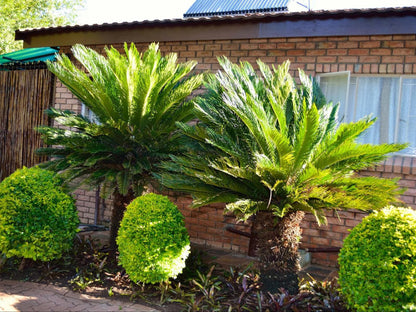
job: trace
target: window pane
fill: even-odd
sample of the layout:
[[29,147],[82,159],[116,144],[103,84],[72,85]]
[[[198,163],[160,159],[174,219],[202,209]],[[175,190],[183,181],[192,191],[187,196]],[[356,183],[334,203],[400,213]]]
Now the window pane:
[[411,145],[405,150],[401,152],[403,153],[416,155],[416,89],[416,79],[403,79],[401,99],[400,116],[398,127],[398,131],[397,142],[404,143],[408,143]]
[[[341,102],[338,120],[342,122],[349,122],[356,121],[369,115],[377,118],[375,124],[370,128],[359,138],[358,142],[375,144],[396,142],[403,143],[410,143],[410,147],[404,151],[398,153],[416,156],[416,78],[395,77],[363,76],[348,77],[348,73],[332,73],[320,77],[321,85],[322,90],[328,101]],[[348,88],[344,85],[349,81]]]
[[361,136],[359,142],[376,144],[388,142],[394,142],[395,126],[395,122],[397,118],[399,86],[400,80],[399,78],[384,77],[357,77],[357,85],[355,103],[350,105],[354,107],[354,115],[353,120],[356,121],[366,116],[378,117],[374,125],[370,128]]
[[101,124],[100,123],[96,115],[83,103],[81,103],[81,115],[85,116],[86,117],[92,122],[97,124]]
[[340,106],[338,114],[338,120],[342,123],[345,119],[346,105],[347,99],[349,72],[341,72],[339,73],[333,73],[326,75],[320,77],[320,87],[325,96],[327,101],[335,103],[340,103]]
[[348,97],[348,105],[345,114],[345,118],[344,122],[350,122],[355,121],[355,108],[357,89],[357,77],[351,77],[350,80],[349,92]]

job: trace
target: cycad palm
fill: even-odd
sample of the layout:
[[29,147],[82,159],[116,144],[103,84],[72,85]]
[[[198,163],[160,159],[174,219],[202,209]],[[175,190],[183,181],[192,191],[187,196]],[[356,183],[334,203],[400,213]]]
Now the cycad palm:
[[195,207],[217,202],[226,202],[228,210],[233,212],[243,221],[253,216],[253,231],[257,238],[263,281],[266,290],[276,291],[280,287],[286,287],[295,292],[297,288],[296,272],[298,268],[297,246],[300,235],[300,223],[305,211],[315,215],[319,223],[325,222],[325,209],[347,209],[352,208],[364,210],[377,209],[396,201],[396,197],[400,192],[395,181],[371,177],[359,177],[354,175],[354,171],[366,168],[384,159],[387,153],[398,151],[405,146],[396,144],[366,145],[357,144],[355,140],[364,131],[373,124],[374,120],[365,119],[355,123],[336,125],[337,105],[326,104],[318,89],[303,72],[299,72],[301,84],[298,88],[289,73],[289,61],[273,70],[259,60],[260,76],[255,72],[250,64],[244,62],[239,66],[229,62],[225,57],[219,61],[223,69],[215,77],[211,76],[207,84],[208,93],[198,99],[195,111],[200,123],[193,126],[181,124],[184,133],[190,138],[189,143],[192,152],[186,156],[178,157],[173,156],[171,162],[166,162],[162,165],[167,172],[161,176],[162,183],[168,187],[193,194]]
[[177,63],[176,53],[162,57],[156,44],[151,44],[148,50],[141,55],[133,44],[129,47],[125,45],[125,56],[113,48],[105,50],[106,57],[91,49],[78,44],[72,49],[74,56],[83,68],[79,68],[66,56],[59,56],[56,63],[49,63],[48,67],[72,93],[80,99],[97,117],[98,123],[69,111],[49,110],[48,114],[64,127],[42,127],[38,129],[47,145],[58,147],[42,148],[39,153],[53,157],[45,164],[47,168],[61,172],[67,183],[74,181],[92,186],[102,185],[107,194],[112,192],[114,196],[114,204],[111,223],[110,246],[115,251],[115,238],[124,209],[135,194],[139,196],[150,181],[156,164],[179,151],[182,145],[180,136],[175,125],[177,121],[186,122],[190,120],[193,103],[184,101],[202,82],[202,75],[187,77],[197,62]]

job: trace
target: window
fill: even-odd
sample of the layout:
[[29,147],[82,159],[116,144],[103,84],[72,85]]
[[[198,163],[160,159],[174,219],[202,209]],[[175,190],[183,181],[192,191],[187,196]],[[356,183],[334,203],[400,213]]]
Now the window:
[[323,74],[319,76],[319,80],[322,90],[328,101],[339,102],[340,106],[339,114],[338,118],[340,122],[347,122],[356,121],[366,116],[370,115],[377,118],[377,122],[359,138],[359,142],[376,144],[383,143],[410,143],[409,148],[399,153],[416,156],[416,77],[402,76],[354,76],[347,72],[339,72],[337,73]]
[[98,124],[100,124],[96,115],[83,103],[81,103],[81,115],[86,117],[92,122]]

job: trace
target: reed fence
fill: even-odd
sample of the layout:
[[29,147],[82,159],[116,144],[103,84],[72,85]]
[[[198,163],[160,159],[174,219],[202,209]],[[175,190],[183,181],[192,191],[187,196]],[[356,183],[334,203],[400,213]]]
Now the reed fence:
[[52,74],[46,69],[31,69],[27,70],[18,70],[0,71],[0,181],[22,166],[30,167],[45,160],[35,154],[36,149],[42,146],[40,135],[35,132],[34,128],[40,125],[44,125],[48,124],[48,119],[44,112],[44,110],[52,105],[54,85],[54,79]]

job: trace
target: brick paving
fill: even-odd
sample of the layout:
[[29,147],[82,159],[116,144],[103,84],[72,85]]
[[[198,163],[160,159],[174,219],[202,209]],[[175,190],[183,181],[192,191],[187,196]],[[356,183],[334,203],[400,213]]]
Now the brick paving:
[[66,288],[36,283],[10,280],[4,280],[0,279],[0,311],[107,311],[150,312],[158,312],[159,310],[134,303],[95,297],[83,294],[76,293]]

